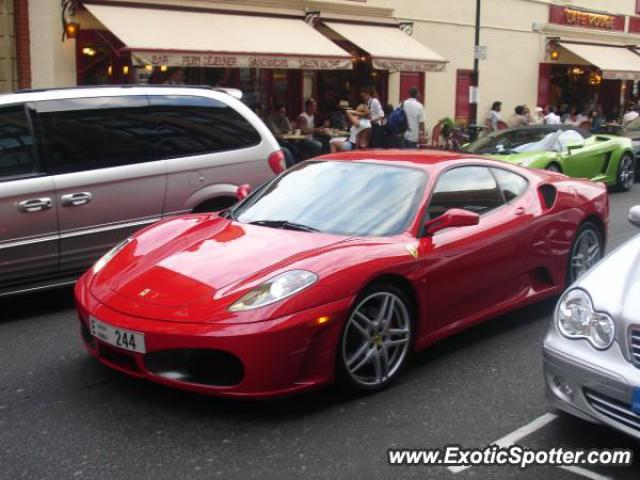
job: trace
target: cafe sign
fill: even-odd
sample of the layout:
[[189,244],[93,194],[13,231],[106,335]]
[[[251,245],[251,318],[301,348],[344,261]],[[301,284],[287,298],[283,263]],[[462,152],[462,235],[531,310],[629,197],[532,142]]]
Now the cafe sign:
[[335,57],[302,57],[294,56],[237,54],[178,52],[148,51],[132,51],[132,57],[134,64],[141,66],[196,67],[213,68],[301,69],[306,70],[344,70],[352,68],[352,61],[350,57],[345,58]]
[[372,62],[374,69],[385,70],[392,72],[437,72],[444,71],[446,66],[446,62],[436,62],[413,60],[391,59],[373,57]]
[[624,31],[625,27],[625,17],[622,15],[614,15],[590,11],[555,5],[550,5],[550,23],[560,24],[565,25],[591,29],[617,31]]

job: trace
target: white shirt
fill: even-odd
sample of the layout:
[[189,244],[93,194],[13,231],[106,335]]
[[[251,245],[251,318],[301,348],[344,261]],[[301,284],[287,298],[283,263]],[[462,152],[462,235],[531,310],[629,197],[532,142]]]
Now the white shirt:
[[624,114],[623,119],[623,125],[626,125],[639,117],[640,115],[638,112],[632,110]]
[[410,98],[404,101],[402,106],[407,118],[407,130],[404,134],[404,137],[407,141],[417,143],[419,140],[419,124],[425,122],[425,113],[423,105],[414,98]]
[[500,113],[500,112],[494,110],[490,110],[488,116],[487,114],[487,119],[489,122],[491,126],[492,130],[497,130],[498,126],[498,122],[503,120],[502,119]]
[[384,116],[384,111],[380,102],[376,97],[370,97],[368,102],[368,106],[370,110],[370,117],[373,123],[380,125]]
[[[315,120],[314,115],[310,115],[304,111],[299,115],[298,119],[301,129],[311,129],[315,128]],[[306,135],[306,139],[313,139],[313,134]]]
[[560,116],[559,116],[553,112],[548,113],[544,118],[545,120],[545,124],[550,125],[559,125],[561,124],[561,120]]
[[371,122],[369,119],[361,118],[358,125],[352,125],[350,129],[350,135],[348,141],[353,144],[357,144],[357,137],[359,133],[363,130],[367,128],[371,128]]

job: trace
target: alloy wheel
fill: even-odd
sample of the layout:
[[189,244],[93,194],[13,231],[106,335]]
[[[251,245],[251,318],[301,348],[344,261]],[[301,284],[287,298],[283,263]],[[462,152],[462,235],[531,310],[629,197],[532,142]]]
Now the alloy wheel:
[[408,308],[400,297],[390,291],[383,291],[370,294],[361,301],[353,311],[346,325],[342,340],[342,358],[345,370],[356,385],[370,389],[382,386],[396,374],[402,365],[409,350],[411,335],[411,322]]
[[574,243],[571,254],[571,282],[575,281],[585,273],[602,258],[602,248],[600,240],[597,233],[592,228],[587,228],[581,232]]
[[624,155],[620,161],[619,172],[619,184],[624,190],[628,190],[632,187],[635,180],[634,162],[632,157],[629,155]]

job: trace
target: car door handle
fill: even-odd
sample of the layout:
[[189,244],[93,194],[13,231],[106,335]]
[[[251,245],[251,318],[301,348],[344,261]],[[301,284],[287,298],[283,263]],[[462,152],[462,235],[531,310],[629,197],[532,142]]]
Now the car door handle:
[[519,216],[524,214],[526,213],[526,209],[523,207],[519,207],[515,209],[514,213]]
[[44,197],[42,198],[38,198],[26,200],[22,201],[17,204],[19,210],[26,213],[32,213],[41,211],[49,209],[52,207],[52,199],[48,197]]
[[78,206],[83,205],[89,203],[92,199],[92,194],[89,192],[79,192],[75,193],[66,194],[61,196],[61,202],[63,206]]

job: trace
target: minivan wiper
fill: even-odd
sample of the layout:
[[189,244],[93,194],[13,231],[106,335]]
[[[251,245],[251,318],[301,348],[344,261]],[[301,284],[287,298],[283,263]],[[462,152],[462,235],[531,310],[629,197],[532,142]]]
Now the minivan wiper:
[[258,221],[249,222],[249,224],[269,227],[310,232],[317,232],[320,230],[308,226],[284,220],[256,220]]

